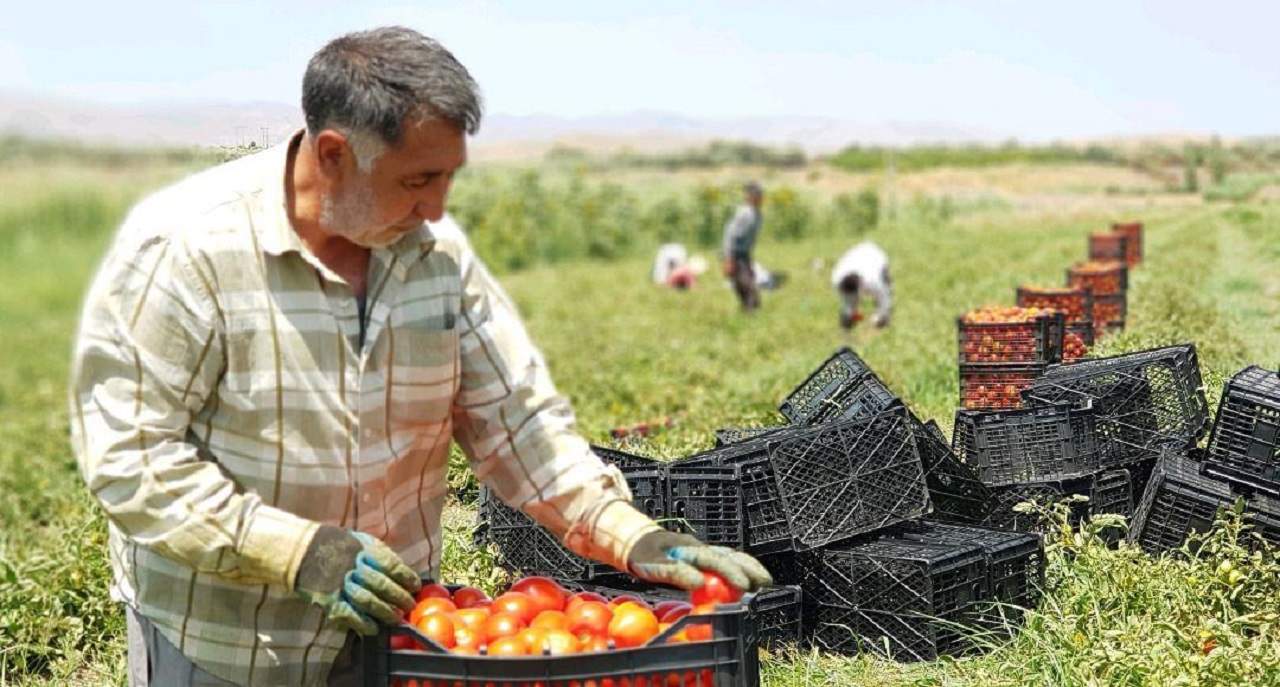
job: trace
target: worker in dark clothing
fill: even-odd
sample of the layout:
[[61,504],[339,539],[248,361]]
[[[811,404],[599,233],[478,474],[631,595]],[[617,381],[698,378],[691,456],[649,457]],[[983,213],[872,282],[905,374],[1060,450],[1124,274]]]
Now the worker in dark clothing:
[[725,276],[730,279],[744,311],[752,311],[759,307],[760,299],[752,262],[752,253],[762,222],[761,206],[764,192],[757,182],[750,182],[744,186],[746,203],[739,207],[724,229],[723,247]]

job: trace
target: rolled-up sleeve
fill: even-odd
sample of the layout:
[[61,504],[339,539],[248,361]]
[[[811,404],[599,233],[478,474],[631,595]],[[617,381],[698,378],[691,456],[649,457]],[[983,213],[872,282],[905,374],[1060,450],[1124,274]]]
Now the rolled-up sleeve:
[[298,563],[318,525],[265,503],[258,494],[244,491],[191,438],[191,421],[214,392],[224,366],[222,325],[208,282],[185,245],[159,236],[130,247],[127,253],[108,258],[91,287],[73,355],[71,390],[72,442],[84,480],[113,525],[138,544],[204,572],[248,584],[269,583],[292,587]]
[[509,298],[463,240],[459,252],[463,289],[460,341],[462,366],[460,384],[454,411],[455,437],[464,449],[478,478],[505,502],[525,512],[557,536],[574,553],[622,568],[637,538],[660,527],[631,505],[631,495],[618,469],[604,464],[575,430],[575,419],[568,400],[557,392],[542,356],[534,345]]

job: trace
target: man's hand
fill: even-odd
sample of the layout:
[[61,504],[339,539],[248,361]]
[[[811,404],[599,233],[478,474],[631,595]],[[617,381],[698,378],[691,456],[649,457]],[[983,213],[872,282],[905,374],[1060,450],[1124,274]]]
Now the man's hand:
[[296,591],[309,601],[322,607],[331,622],[365,636],[375,635],[378,629],[377,623],[392,624],[400,622],[403,612],[411,611],[415,604],[414,595],[421,587],[420,578],[391,549],[375,537],[323,524],[315,535],[300,564],[295,583]]
[[719,573],[731,585],[745,592],[755,591],[772,584],[771,575],[756,559],[744,553],[721,546],[710,546],[689,535],[659,530],[644,534],[634,546],[626,565],[635,576],[652,582],[672,585],[687,590],[697,589],[703,585],[703,570]]

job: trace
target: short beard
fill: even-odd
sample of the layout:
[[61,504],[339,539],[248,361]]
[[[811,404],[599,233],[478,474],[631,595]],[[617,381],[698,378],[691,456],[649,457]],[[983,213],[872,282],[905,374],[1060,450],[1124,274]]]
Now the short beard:
[[372,249],[383,248],[395,242],[400,237],[392,232],[382,236],[382,231],[376,227],[374,215],[374,195],[371,180],[363,174],[356,177],[341,193],[326,195],[321,204],[320,222],[327,232],[341,237],[359,246]]

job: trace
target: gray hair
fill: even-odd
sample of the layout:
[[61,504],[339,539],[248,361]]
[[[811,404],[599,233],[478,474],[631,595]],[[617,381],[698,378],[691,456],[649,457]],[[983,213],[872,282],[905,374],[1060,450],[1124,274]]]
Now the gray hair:
[[443,119],[473,136],[478,130],[481,117],[481,100],[478,85],[451,53],[436,41],[409,28],[394,26],[347,34],[330,41],[309,60],[303,80],[302,106],[308,132],[314,135],[327,128],[335,128],[346,134],[361,168],[366,169],[385,147],[399,142],[407,118],[421,116]]

